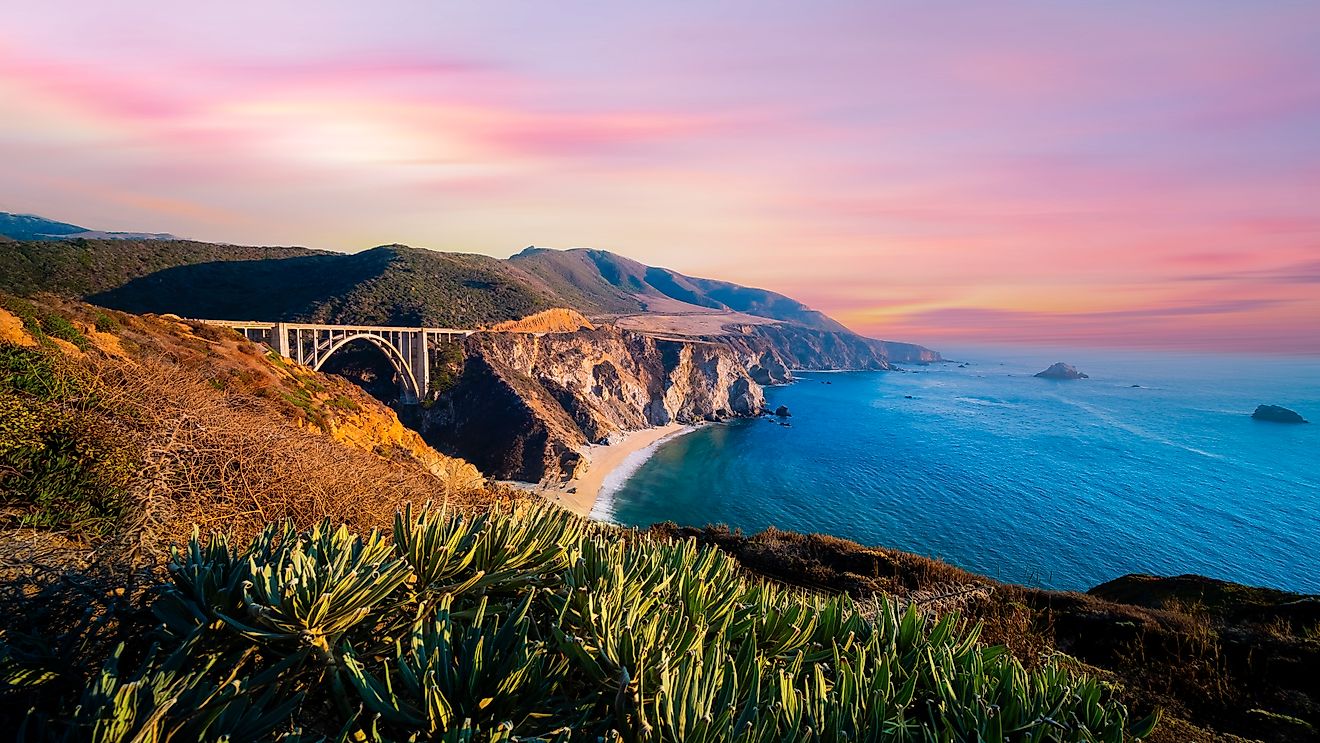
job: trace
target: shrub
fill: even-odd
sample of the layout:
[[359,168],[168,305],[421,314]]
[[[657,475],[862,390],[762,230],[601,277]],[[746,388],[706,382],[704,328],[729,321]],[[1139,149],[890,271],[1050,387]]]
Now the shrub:
[[432,349],[429,367],[430,380],[428,398],[424,403],[433,403],[434,399],[447,392],[455,386],[463,371],[464,357],[463,344],[446,342],[438,344]]
[[0,306],[17,316],[24,325],[25,330],[40,341],[44,341],[48,338],[57,338],[71,343],[81,350],[86,351],[89,347],[89,343],[85,335],[66,318],[45,306],[7,295],[0,294]]
[[125,511],[128,486],[136,472],[136,459],[128,445],[102,412],[92,383],[79,375],[56,352],[0,345],[0,502],[4,507],[3,522],[26,527],[68,529],[76,533],[106,534]]
[[396,516],[392,546],[376,533],[361,538],[325,522],[302,534],[285,525],[273,525],[240,551],[222,537],[194,538],[171,558],[172,585],[155,604],[160,642],[127,669],[128,648],[114,654],[80,699],[39,710],[51,734],[76,739],[269,739],[299,730],[352,740],[552,740],[671,741],[1124,741],[1147,736],[1155,720],[1130,721],[1110,686],[1052,664],[1027,672],[1001,648],[979,644],[978,629],[949,614],[937,619],[883,598],[861,606],[845,596],[823,597],[748,577],[723,552],[688,541],[667,541],[588,523],[551,506],[526,504],[475,516],[425,509]]
[[361,410],[361,406],[355,401],[346,395],[341,394],[333,397],[326,401],[326,405],[334,409],[349,412],[357,412]]
[[103,311],[97,311],[94,322],[95,329],[99,332],[104,333],[116,333],[122,328],[121,323],[113,316]]

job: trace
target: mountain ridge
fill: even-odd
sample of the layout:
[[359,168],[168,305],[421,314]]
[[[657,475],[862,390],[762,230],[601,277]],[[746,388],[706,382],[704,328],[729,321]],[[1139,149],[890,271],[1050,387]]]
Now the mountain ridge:
[[[852,332],[840,323],[798,301],[780,293],[720,280],[690,276],[671,269],[653,266],[604,250],[586,248],[558,249],[530,247],[510,257],[509,261],[551,283],[572,283],[580,293],[592,288],[598,294],[603,293],[601,285],[593,288],[583,285],[595,280],[615,290],[626,309],[629,300],[636,303],[636,309],[644,312],[650,309],[647,299],[678,302],[695,310],[722,310],[750,314],[835,332]],[[686,309],[666,305],[660,310],[667,312]],[[607,305],[598,303],[602,310]]]
[[127,232],[94,230],[76,225],[47,219],[36,215],[0,212],[0,236],[15,240],[59,240],[77,238],[122,239],[148,239],[169,240],[178,239],[173,235],[166,233]]
[[0,288],[20,294],[52,292],[131,312],[249,320],[486,327],[562,306],[597,320],[620,321],[622,326],[651,336],[700,338],[762,336],[759,346],[787,350],[779,361],[798,368],[889,368],[891,362],[924,363],[940,359],[936,352],[914,344],[881,341],[857,334],[823,313],[777,292],[650,266],[606,250],[527,248],[507,259],[390,244],[348,254],[295,247],[237,246],[174,239],[90,238],[72,232],[60,239],[14,240],[0,251]]

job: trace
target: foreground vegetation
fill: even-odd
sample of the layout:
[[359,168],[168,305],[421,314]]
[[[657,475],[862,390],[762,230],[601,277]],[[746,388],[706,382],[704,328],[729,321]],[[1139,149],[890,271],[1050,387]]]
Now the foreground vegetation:
[[880,740],[907,741],[1117,741],[1146,736],[1155,720],[1132,722],[1107,685],[1049,664],[1028,673],[1001,648],[980,645],[977,630],[950,614],[936,620],[882,598],[859,606],[845,596],[820,597],[747,576],[719,550],[593,526],[552,506],[526,504],[473,517],[431,509],[397,515],[391,540],[376,532],[362,537],[326,522],[301,533],[277,523],[240,549],[218,534],[173,552],[169,583],[150,604],[156,623],[145,639],[118,645],[98,673],[84,682],[12,649],[3,661],[8,685],[23,692],[5,704],[33,706],[23,732],[36,737],[73,740],[253,740],[292,735],[348,740],[554,740],[687,741]]

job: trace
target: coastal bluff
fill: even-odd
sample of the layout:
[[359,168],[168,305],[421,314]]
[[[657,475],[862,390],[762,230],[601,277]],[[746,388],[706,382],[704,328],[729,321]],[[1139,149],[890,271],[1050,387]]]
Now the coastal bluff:
[[443,451],[462,451],[488,476],[532,482],[562,482],[574,478],[586,461],[582,453],[588,444],[606,444],[623,432],[676,423],[694,423],[760,415],[765,406],[763,391],[738,354],[724,344],[655,337],[607,327],[541,335],[496,333],[471,335],[462,346],[463,360],[455,384],[427,407],[407,413],[424,438]]

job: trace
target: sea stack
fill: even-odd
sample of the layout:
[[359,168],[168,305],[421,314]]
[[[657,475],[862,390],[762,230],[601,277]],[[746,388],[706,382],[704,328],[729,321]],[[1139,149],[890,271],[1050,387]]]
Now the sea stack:
[[781,418],[790,417],[792,415],[787,406],[783,405],[779,405],[774,412],[774,415]]
[[1256,420],[1280,423],[1298,424],[1309,423],[1301,415],[1294,411],[1280,406],[1262,404],[1257,407],[1251,417]]
[[1034,375],[1036,377],[1052,379],[1069,380],[1083,379],[1088,378],[1087,374],[1081,372],[1074,367],[1063,362],[1057,362],[1046,369]]

